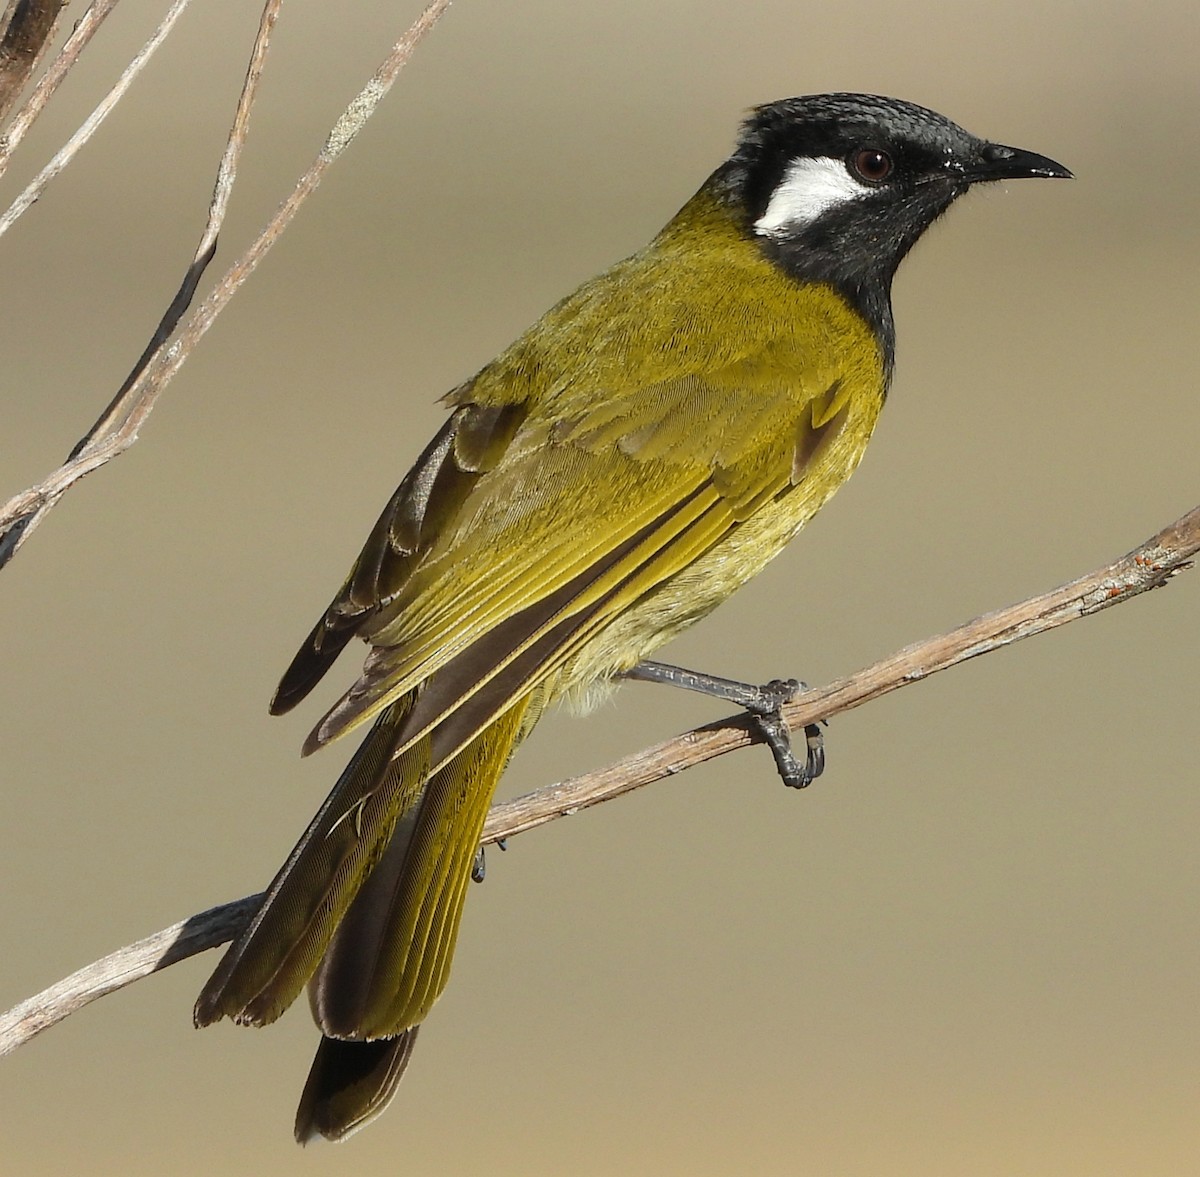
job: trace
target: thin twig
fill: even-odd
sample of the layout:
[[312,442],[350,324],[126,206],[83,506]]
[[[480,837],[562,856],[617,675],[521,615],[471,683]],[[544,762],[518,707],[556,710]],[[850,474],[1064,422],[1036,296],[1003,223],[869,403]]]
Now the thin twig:
[[[792,729],[850,709],[958,663],[1110,607],[1163,584],[1188,566],[1200,550],[1200,505],[1124,557],[1052,591],[977,618],[949,632],[912,645],[852,675],[803,695],[785,708],[785,720]],[[199,914],[103,958],[0,1016],[0,1055],[4,1055],[88,1003],[167,966],[232,939],[254,911],[262,895],[253,895]],[[555,784],[492,807],[481,841],[495,842],[600,803],[757,741],[754,727],[742,716],[718,721],[624,759],[604,769]]]
[[191,0],[176,0],[159,26],[135,56],[110,90],[74,134],[26,187],[0,219],[0,237],[4,234],[19,217],[38,200],[51,180],[62,172],[105,120],[164,41]]
[[198,342],[286,228],[304,201],[315,191],[329,166],[341,155],[377,107],[420,42],[449,5],[450,0],[433,0],[387,55],[384,62],[336,122],[317,157],[263,231],[222,278],[189,319],[174,342],[158,354],[125,394],[125,405],[111,414],[112,426],[100,432],[63,465],[42,482],[11,498],[0,510],[0,567],[7,563],[70,486],[135,444],[140,427],[153,409],[164,387],[182,366]]
[[76,24],[64,45],[23,106],[14,117],[8,129],[0,139],[0,177],[4,174],[9,160],[21,141],[108,15],[115,7],[119,0],[94,0]]
[[71,452],[69,459],[77,457],[96,436],[114,426],[123,413],[127,394],[170,337],[190,304],[203,274],[215,254],[219,232],[224,221],[249,127],[249,121],[268,51],[271,32],[279,16],[283,0],[268,0],[261,16],[245,79],[226,146],[219,165],[205,229],[180,287],[143,352],[113,399],[92,427]]
[[6,117],[54,39],[69,0],[10,0],[5,17],[0,19],[0,121]]

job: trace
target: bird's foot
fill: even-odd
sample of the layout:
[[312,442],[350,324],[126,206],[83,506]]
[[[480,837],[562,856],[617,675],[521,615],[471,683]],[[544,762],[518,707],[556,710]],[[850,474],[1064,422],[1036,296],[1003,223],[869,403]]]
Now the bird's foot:
[[805,725],[806,755],[802,763],[792,747],[790,730],[783,719],[782,707],[795,696],[809,688],[799,679],[778,679],[759,686],[690,670],[663,663],[644,661],[626,673],[624,677],[673,685],[729,701],[746,709],[759,733],[771,752],[781,779],[790,788],[805,788],[823,772],[825,764],[824,741],[819,724]]
[[782,707],[808,687],[803,681],[795,679],[772,680],[760,686],[747,685],[751,693],[742,702],[771,752],[781,779],[787,787],[800,789],[808,786],[823,772],[825,764],[824,740],[819,723],[805,724],[806,756],[802,764],[792,745],[791,732],[783,718]]

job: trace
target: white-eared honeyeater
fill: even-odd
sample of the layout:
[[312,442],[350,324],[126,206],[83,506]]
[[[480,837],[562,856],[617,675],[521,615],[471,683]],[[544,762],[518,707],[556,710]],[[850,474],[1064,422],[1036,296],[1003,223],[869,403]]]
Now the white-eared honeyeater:
[[[485,815],[506,760],[548,703],[632,674],[699,685],[701,679],[644,660],[663,643],[705,615],[771,560],[855,469],[885,400],[894,357],[890,284],[898,264],[925,229],[975,182],[1071,174],[1049,158],[981,140],[936,113],[906,102],[868,95],[831,94],[782,100],[756,108],[744,124],[734,152],[649,244],[558,303],[502,354],[445,397],[451,413],[388,502],[345,582],[284,675],[271,708],[280,714],[303,699],[354,635],[370,645],[363,672],[307,739],[306,753],[368,722],[370,731],[197,1001],[195,1022],[271,1023],[309,985],[312,1011],[323,1036],[297,1113],[296,1138],[343,1138],[386,1106],[409,1060],[417,1029],[444,988]],[[770,708],[781,692],[747,688],[789,784],[805,784],[821,766],[816,742],[799,767]]]

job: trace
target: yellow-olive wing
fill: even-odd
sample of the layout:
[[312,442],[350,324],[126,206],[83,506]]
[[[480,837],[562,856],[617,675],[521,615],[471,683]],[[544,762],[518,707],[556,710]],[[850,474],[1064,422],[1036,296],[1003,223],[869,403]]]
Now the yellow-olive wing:
[[422,682],[428,684],[406,722],[406,740],[428,730],[487,687],[493,703],[478,702],[481,718],[551,674],[606,624],[705,553],[738,525],[790,489],[802,472],[814,440],[840,412],[843,386],[836,373],[817,371],[815,381],[797,378],[794,367],[743,360],[723,370],[658,383],[629,396],[601,401],[589,412],[557,417],[544,404],[527,416],[497,466],[480,477],[396,595],[361,626],[373,648],[360,679],[322,721],[310,739],[310,748],[340,736]]

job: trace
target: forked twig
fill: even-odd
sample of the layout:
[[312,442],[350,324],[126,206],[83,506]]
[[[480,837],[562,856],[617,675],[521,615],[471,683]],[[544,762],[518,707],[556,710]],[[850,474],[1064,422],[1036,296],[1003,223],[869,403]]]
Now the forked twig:
[[[1169,578],[1188,567],[1200,548],[1200,505],[1124,557],[1052,591],[978,618],[949,632],[915,644],[852,675],[805,694],[785,707],[785,718],[792,729],[847,710],[958,663],[1110,607],[1166,583]],[[260,894],[202,912],[97,961],[0,1016],[0,1056],[7,1053],[90,1002],[190,956],[232,939],[256,908]],[[573,778],[494,806],[484,827],[483,842],[494,842],[590,807],[756,741],[755,729],[741,716],[702,727],[592,773]]]
[[301,206],[317,187],[330,165],[340,156],[378,106],[419,43],[449,6],[449,0],[432,0],[406,33],[395,43],[379,68],[335,123],[320,152],[271,220],[188,319],[177,338],[168,346],[161,346],[121,397],[103,414],[103,427],[76,449],[67,462],[38,484],[11,498],[0,510],[0,567],[7,563],[49,511],[72,485],[132,446],[167,383],[178,372],[198,342],[286,228]]

